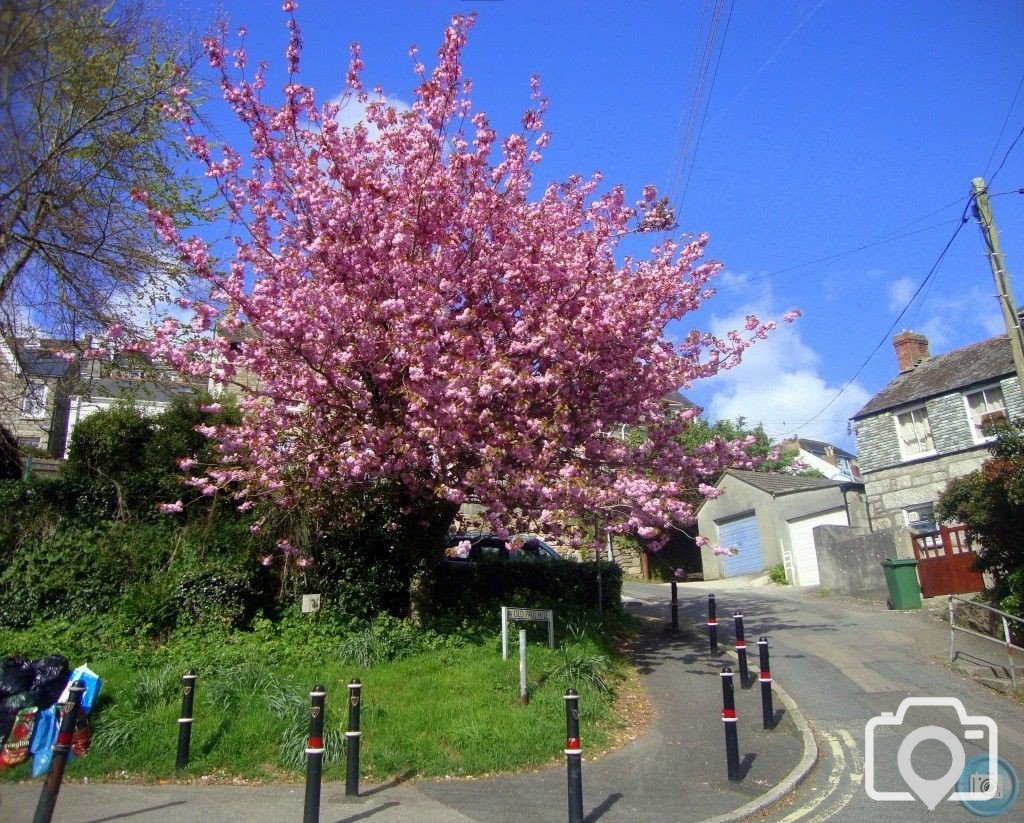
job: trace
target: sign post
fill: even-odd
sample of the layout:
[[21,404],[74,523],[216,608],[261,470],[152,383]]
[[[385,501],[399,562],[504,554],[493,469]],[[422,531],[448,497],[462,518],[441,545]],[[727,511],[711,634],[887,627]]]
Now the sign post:
[[501,622],[502,656],[503,660],[508,660],[508,622],[546,622],[548,627],[548,636],[549,648],[554,649],[554,633],[553,610],[548,610],[521,608],[501,606]]

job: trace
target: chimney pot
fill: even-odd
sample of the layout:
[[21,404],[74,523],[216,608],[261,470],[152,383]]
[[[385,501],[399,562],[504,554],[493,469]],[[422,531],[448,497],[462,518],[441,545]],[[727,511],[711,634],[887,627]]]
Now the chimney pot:
[[922,362],[930,357],[928,339],[920,333],[904,330],[894,336],[892,340],[896,355],[899,370],[901,374],[910,372]]

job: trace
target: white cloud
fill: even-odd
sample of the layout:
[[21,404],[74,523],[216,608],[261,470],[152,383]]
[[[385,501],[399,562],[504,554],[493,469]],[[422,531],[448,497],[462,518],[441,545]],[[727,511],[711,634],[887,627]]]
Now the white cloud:
[[[848,432],[848,420],[871,396],[861,385],[855,382],[838,395],[842,385],[830,385],[821,374],[821,357],[802,340],[799,319],[793,324],[780,324],[767,340],[759,341],[747,350],[741,365],[698,383],[690,394],[695,401],[704,405],[706,415],[712,420],[745,418],[748,425],[762,424],[766,432],[775,440],[794,434],[850,447],[853,441]],[[738,312],[734,315],[712,317],[711,330],[720,337],[731,329],[742,328],[746,312]],[[763,319],[782,316],[783,311],[775,310],[768,302],[762,302],[754,312]]]
[[1006,332],[999,306],[990,289],[975,287],[968,290],[935,292],[926,295],[920,308],[911,311],[900,325],[900,329],[907,328],[920,332],[928,338],[932,355],[939,353]]
[[[370,139],[375,140],[379,135],[379,130],[374,126],[366,122],[366,108],[369,102],[379,99],[374,97],[365,104],[358,101],[355,96],[339,95],[330,101],[341,106],[335,118],[336,122],[343,127],[350,128],[361,122],[367,128]],[[412,110],[411,106],[400,99],[385,95],[383,99],[390,106],[394,107],[399,114]]]
[[888,308],[892,311],[897,313],[903,310],[907,306],[914,294],[917,288],[917,284],[909,277],[902,277],[889,282],[886,289],[888,297]]

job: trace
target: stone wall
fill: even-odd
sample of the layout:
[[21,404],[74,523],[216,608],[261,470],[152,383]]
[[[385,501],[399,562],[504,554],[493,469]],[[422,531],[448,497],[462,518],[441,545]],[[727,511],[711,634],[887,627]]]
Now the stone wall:
[[870,532],[862,528],[838,526],[820,526],[814,529],[814,538],[818,561],[820,584],[824,589],[843,594],[866,594],[884,597],[888,593],[880,561],[888,558],[906,557],[908,543],[905,530],[898,529]]
[[881,530],[906,526],[902,510],[908,507],[936,501],[951,480],[977,470],[989,456],[987,450],[975,451],[922,459],[912,464],[905,464],[872,473],[865,478],[868,511],[872,529]]

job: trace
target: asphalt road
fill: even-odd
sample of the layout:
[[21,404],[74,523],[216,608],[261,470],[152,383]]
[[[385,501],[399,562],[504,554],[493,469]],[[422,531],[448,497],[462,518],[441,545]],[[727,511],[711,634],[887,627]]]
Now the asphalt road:
[[[957,751],[962,746],[966,760],[989,753],[989,726],[975,721],[961,723],[953,706],[913,707],[900,725],[885,721],[872,727],[873,765],[866,763],[867,723],[884,712],[896,712],[904,698],[959,698],[969,716],[990,718],[995,726],[998,755],[1024,776],[1024,707],[948,666],[949,626],[926,612],[889,612],[882,606],[849,598],[820,596],[815,590],[771,587],[715,591],[723,645],[732,643],[731,618],[735,610],[743,611],[748,644],[765,634],[770,639],[772,676],[797,703],[814,730],[820,754],[817,765],[794,793],[754,819],[790,823],[797,821],[976,821],[980,818],[957,801],[947,799],[961,770]],[[681,614],[698,626],[705,623],[708,590],[698,584],[679,585]],[[627,584],[625,594],[644,600],[665,602],[667,585]],[[910,800],[875,800],[867,794],[868,777],[876,793],[914,793]],[[1024,820],[1024,797],[994,820]],[[928,797],[935,808],[931,812],[919,797]],[[905,765],[900,769],[898,754],[903,746]],[[999,645],[992,644],[993,655],[999,655]]]

